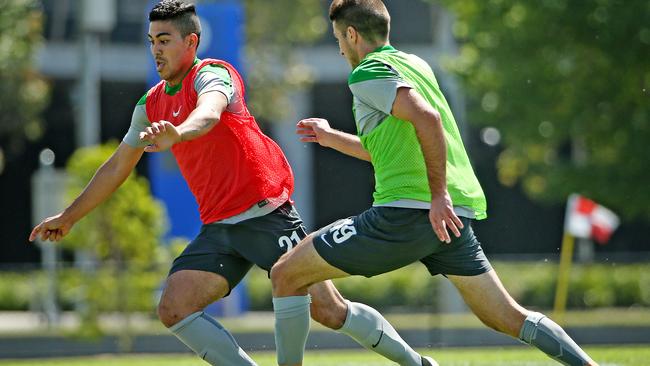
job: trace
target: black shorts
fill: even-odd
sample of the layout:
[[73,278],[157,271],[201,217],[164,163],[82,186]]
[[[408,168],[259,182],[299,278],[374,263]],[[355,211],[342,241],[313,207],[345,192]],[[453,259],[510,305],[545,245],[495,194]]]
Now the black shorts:
[[285,253],[300,242],[307,234],[301,218],[293,205],[287,202],[267,215],[250,219],[234,224],[213,224],[203,225],[199,234],[174,261],[169,274],[182,270],[198,270],[216,273],[226,278],[228,282],[230,290],[238,284],[254,264],[265,270],[269,271],[275,262]]
[[331,265],[352,275],[362,275],[368,277],[388,272],[405,266],[417,261],[423,262],[431,274],[473,276],[488,272],[492,268],[471,228],[471,219],[460,217],[464,226],[458,239],[450,231],[451,243],[441,242],[434,233],[428,215],[428,210],[386,207],[373,207],[359,215],[338,221],[317,231],[313,240],[315,248],[321,257]]

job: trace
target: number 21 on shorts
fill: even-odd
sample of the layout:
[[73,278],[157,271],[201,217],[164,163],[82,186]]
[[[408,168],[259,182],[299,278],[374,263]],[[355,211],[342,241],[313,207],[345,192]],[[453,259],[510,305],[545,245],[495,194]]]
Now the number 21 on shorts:
[[278,243],[281,248],[287,247],[287,252],[291,250],[294,246],[298,244],[301,240],[297,232],[298,231],[293,231],[291,235],[289,236],[282,236],[278,239]]

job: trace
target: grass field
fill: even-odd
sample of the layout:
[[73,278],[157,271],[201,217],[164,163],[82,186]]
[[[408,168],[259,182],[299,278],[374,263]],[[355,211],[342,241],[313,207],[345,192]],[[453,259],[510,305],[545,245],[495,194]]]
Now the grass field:
[[[423,354],[430,355],[440,362],[441,366],[555,366],[560,365],[537,351],[523,346],[514,348],[452,349],[438,350],[434,349],[422,350]],[[143,366],[147,365],[166,366],[202,366],[207,364],[192,355],[162,355],[110,356],[102,356],[75,358],[27,360],[0,360],[0,366],[84,366],[88,365],[99,366]],[[327,365],[346,366],[388,366],[393,364],[368,351],[312,351],[307,352],[304,364],[311,366],[323,366]],[[636,347],[591,347],[586,350],[603,366],[650,366],[650,346],[645,345]],[[270,366],[275,365],[275,354],[270,352],[258,352],[250,354],[260,366]]]

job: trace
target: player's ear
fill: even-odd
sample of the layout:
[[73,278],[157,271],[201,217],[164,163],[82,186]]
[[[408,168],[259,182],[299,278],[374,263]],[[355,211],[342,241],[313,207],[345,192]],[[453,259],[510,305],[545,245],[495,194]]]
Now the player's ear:
[[353,41],[356,33],[356,29],[354,27],[350,26],[349,26],[346,28],[345,37]]
[[193,48],[197,48],[198,44],[198,36],[194,33],[190,33],[187,37],[186,39],[188,47]]
[[355,43],[357,42],[359,35],[358,31],[352,26],[348,26],[346,30],[346,37],[350,42]]

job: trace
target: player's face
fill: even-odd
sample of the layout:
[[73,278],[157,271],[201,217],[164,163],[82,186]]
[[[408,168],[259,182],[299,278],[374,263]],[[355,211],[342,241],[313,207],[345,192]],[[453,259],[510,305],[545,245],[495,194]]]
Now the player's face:
[[154,21],[150,23],[148,36],[150,43],[150,49],[156,65],[156,69],[161,78],[173,85],[180,83],[194,60],[195,45],[191,34],[183,38],[171,21]]
[[340,54],[347,60],[350,65],[354,68],[358,65],[360,61],[357,53],[354,49],[352,45],[352,41],[348,32],[348,29],[340,24],[339,26],[335,20],[333,23],[333,32],[339,46]]

